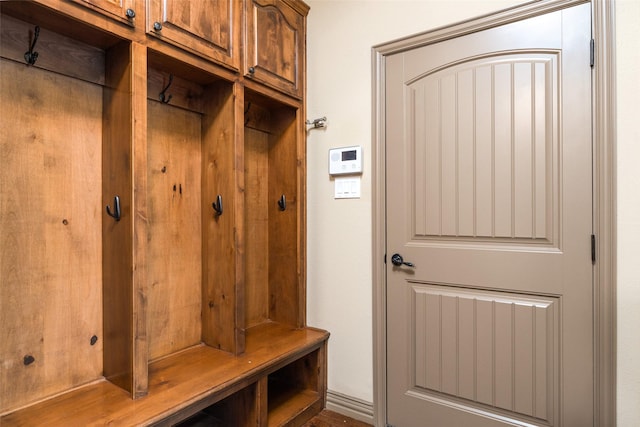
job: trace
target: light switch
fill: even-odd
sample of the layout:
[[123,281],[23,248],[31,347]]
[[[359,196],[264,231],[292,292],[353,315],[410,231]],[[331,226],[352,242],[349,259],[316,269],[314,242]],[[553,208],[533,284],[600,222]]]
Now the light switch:
[[361,177],[350,177],[348,178],[336,178],[334,183],[335,187],[335,192],[334,199],[356,198],[360,198],[361,194]]

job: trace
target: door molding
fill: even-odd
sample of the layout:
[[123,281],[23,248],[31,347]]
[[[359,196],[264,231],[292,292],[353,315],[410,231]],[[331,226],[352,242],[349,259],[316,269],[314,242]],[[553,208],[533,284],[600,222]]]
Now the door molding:
[[[595,356],[594,391],[595,425],[616,425],[616,207],[615,156],[616,152],[615,105],[615,34],[614,20],[615,0],[592,0],[592,29],[595,42],[595,63],[592,86],[593,96],[594,174],[594,222],[593,227],[596,238],[596,265],[594,275],[594,334]],[[372,173],[373,309],[374,425],[385,426],[387,418],[386,372],[386,283],[384,258],[386,245],[386,192],[385,90],[385,57],[389,55],[532,17],[588,2],[588,0],[543,0],[535,1],[470,20],[372,47],[372,93],[373,97],[372,126]]]

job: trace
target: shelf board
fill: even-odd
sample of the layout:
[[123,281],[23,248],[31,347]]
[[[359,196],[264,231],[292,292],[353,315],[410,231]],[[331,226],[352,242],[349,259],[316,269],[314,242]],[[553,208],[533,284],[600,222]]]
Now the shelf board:
[[311,390],[303,389],[305,390],[290,390],[289,392],[279,393],[274,400],[269,397],[268,426],[281,426],[303,414],[315,404],[319,404],[321,399],[318,392]]
[[82,387],[6,415],[0,418],[0,426],[22,425],[108,425],[149,425],[170,419],[175,422],[185,418],[235,392],[292,361],[319,348],[329,335],[326,331],[317,330],[312,328],[296,329],[270,322],[255,327],[247,331],[246,353],[237,356],[202,345],[196,346],[153,362],[149,367],[149,394],[134,401],[127,392],[105,380]]

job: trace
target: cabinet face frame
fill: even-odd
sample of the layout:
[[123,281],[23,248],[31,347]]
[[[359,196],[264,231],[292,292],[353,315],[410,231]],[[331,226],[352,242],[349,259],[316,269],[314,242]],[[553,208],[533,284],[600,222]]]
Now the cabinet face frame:
[[[145,34],[142,25],[134,28],[132,23],[107,10],[111,0],[36,0],[32,2],[9,2],[0,4],[0,12],[25,22],[13,61],[20,61],[36,23],[44,28],[35,50],[41,52],[36,68],[51,68],[49,60],[55,63],[51,71],[94,84],[99,94],[94,101],[102,106],[102,116],[98,118],[98,134],[102,126],[101,167],[97,191],[101,203],[96,208],[102,256],[102,283],[93,283],[101,294],[103,330],[97,334],[97,349],[102,348],[104,382],[100,374],[85,388],[56,390],[57,397],[47,393],[39,397],[58,416],[69,416],[56,404],[70,396],[106,390],[134,399],[144,396],[163,381],[149,375],[157,361],[149,361],[150,333],[148,326],[151,279],[149,261],[152,244],[149,234],[151,218],[149,160],[149,99],[156,98],[167,82],[166,78],[151,83],[150,69],[177,76],[168,92],[177,108],[191,109],[201,115],[201,211],[193,216],[201,223],[202,270],[201,299],[203,311],[201,341],[208,350],[223,354],[222,360],[242,360],[234,357],[250,351],[265,356],[262,371],[250,378],[264,382],[273,364],[282,362],[281,356],[270,354],[274,342],[305,331],[305,151],[304,104],[302,97],[275,86],[247,81],[216,58],[208,58],[187,46]],[[269,214],[278,219],[268,226],[271,242],[263,247],[271,266],[262,286],[267,295],[268,314],[263,322],[248,330],[245,321],[245,294],[246,248],[253,244],[245,225],[245,126],[248,114],[245,101],[247,97],[268,112],[271,121],[263,130],[269,148],[262,159],[268,166],[266,180],[279,184],[264,187]],[[71,40],[71,51],[80,50],[82,44],[99,51],[106,60],[88,77],[76,74],[80,68],[91,66],[85,54],[80,53],[69,58],[56,52],[60,45],[49,40],[46,32],[55,32]],[[234,5],[236,70],[240,61],[238,41],[242,33],[240,26],[243,0],[228,0]],[[287,0],[277,3],[304,22],[307,9],[290,6],[300,2]],[[104,211],[108,204],[113,212],[116,194],[120,199],[122,215],[118,222]],[[224,214],[217,217],[211,205],[218,193],[224,197]],[[0,407],[0,413],[25,405],[25,413],[38,413],[29,400],[9,407]],[[158,357],[184,364],[181,348]],[[146,0],[123,0],[122,5],[142,6]],[[287,211],[280,210],[278,203],[281,193],[286,195]],[[304,68],[304,45],[294,53]],[[269,341],[261,337],[265,330],[276,330]],[[146,17],[145,10],[139,10],[138,23]],[[301,342],[293,351],[308,347],[308,343]],[[314,362],[323,370],[326,360]],[[130,404],[119,401],[120,409]],[[323,396],[325,385],[317,390]],[[300,356],[288,354],[287,360]]]

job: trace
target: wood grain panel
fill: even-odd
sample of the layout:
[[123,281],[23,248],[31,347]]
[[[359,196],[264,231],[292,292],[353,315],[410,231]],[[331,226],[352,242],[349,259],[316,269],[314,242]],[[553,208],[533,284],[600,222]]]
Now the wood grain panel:
[[245,33],[244,72],[249,78],[254,79],[299,98],[303,96],[305,59],[302,53],[305,47],[305,17],[309,10],[308,6],[302,2],[293,2],[285,0],[253,0],[245,2]]
[[246,327],[250,327],[263,322],[269,318],[269,252],[268,248],[269,242],[269,165],[268,161],[269,137],[267,133],[245,127],[244,159],[245,171],[245,204],[244,225],[246,232],[245,284],[246,296]]
[[[45,69],[76,78],[99,84],[105,84],[105,51],[50,31],[41,27],[35,50],[38,54],[37,60],[32,67]],[[0,18],[1,22],[0,29],[2,37],[0,37],[1,50],[0,56],[13,60],[26,66],[24,55],[33,41],[35,25],[24,22],[3,14]]]
[[257,46],[254,59],[254,65],[259,65],[268,72],[294,85],[297,84],[298,49],[297,42],[297,32],[296,23],[290,24],[283,13],[274,6],[270,5],[263,6],[253,1],[253,8],[255,19],[256,42]]
[[3,248],[0,263],[0,380],[1,412],[11,409],[96,379],[102,374],[102,197],[101,193],[102,135],[102,87],[3,59],[0,63],[0,91],[3,101],[0,106],[3,128],[0,138],[0,157],[4,160],[0,172],[0,242]]
[[[202,218],[203,222],[202,251],[203,262],[202,303],[202,337],[204,342],[210,346],[234,353],[240,353],[244,347],[241,331],[245,322],[241,320],[244,314],[244,288],[240,282],[239,263],[243,254],[238,247],[238,209],[239,195],[236,171],[238,158],[241,154],[242,135],[232,130],[237,127],[236,102],[242,105],[241,96],[235,92],[233,86],[221,83],[211,85],[205,89],[205,112],[203,116],[202,177]],[[212,204],[216,199],[218,194],[222,197],[223,213],[218,216],[214,211]]]
[[[119,196],[121,205],[121,219],[117,222],[103,211],[104,219],[102,223],[103,243],[103,273],[104,375],[111,381],[136,396],[146,393],[146,361],[139,355],[135,356],[134,343],[141,343],[144,350],[144,327],[146,323],[139,321],[134,327],[134,314],[140,306],[134,307],[134,295],[141,295],[133,287],[144,284],[143,267],[136,271],[133,258],[134,244],[134,197],[132,189],[133,162],[132,135],[136,135],[138,144],[145,135],[138,132],[142,124],[134,124],[132,111],[134,98],[137,111],[144,102],[144,85],[140,85],[140,73],[144,77],[145,58],[132,59],[130,43],[123,42],[110,49],[107,53],[106,86],[104,92],[103,157],[102,168],[102,206],[109,206],[114,210],[114,197]],[[140,281],[136,283],[134,279],[134,271]]]
[[[269,157],[269,190],[267,207],[269,211],[269,311],[272,320],[296,327],[302,327],[300,316],[302,302],[299,298],[301,291],[300,262],[298,240],[298,182],[297,175],[299,164],[297,149],[297,118],[295,110],[283,107],[276,110],[272,117],[274,130]],[[278,201],[285,196],[286,208],[281,210]]]
[[[133,299],[132,310],[132,338],[133,342],[132,355],[132,395],[133,399],[146,395],[148,390],[147,290],[148,286],[147,275],[147,233],[148,229],[147,184],[147,68],[147,48],[139,43],[131,43],[129,61],[131,69],[131,108],[132,112],[129,118],[132,131],[132,154],[134,171],[133,192],[133,262],[135,266],[132,270],[133,282],[133,293],[128,297]],[[118,128],[119,123],[111,123],[112,128]]]
[[126,15],[126,10],[129,8],[135,8],[135,0],[72,0],[80,4],[92,6],[106,15],[119,20],[122,22],[133,25],[135,21],[128,19]]
[[148,101],[148,205],[149,211],[148,294],[148,318],[149,358],[153,360],[201,342],[201,287],[202,273],[201,216],[201,119],[200,115],[154,101]]
[[[245,202],[246,256],[245,282],[246,296],[246,323],[248,327],[270,320],[298,327],[302,326],[300,319],[300,274],[298,238],[298,188],[297,173],[299,165],[297,158],[297,116],[295,110],[284,107],[273,107],[270,112],[258,105],[247,103],[248,109],[259,113],[246,115],[248,119],[245,129],[245,187],[244,198]],[[277,202],[284,195],[287,209],[282,210]]]
[[[107,381],[100,381],[10,414],[0,417],[0,425],[93,426],[116,425],[128,426],[170,425],[186,418],[229,395],[258,381],[264,384],[264,394],[258,389],[258,399],[266,399],[266,375],[312,352],[325,347],[328,333],[312,329],[294,329],[271,323],[249,331],[246,353],[237,356],[205,346],[200,345],[166,358],[161,359],[150,365],[149,395],[142,399],[132,400],[126,392]],[[323,389],[318,391],[317,402],[321,402],[320,394],[325,393]],[[266,404],[260,408],[265,410],[264,419],[266,424]]]
[[168,1],[161,2],[162,11],[161,16],[165,19],[165,23],[179,28],[193,36],[212,42],[215,46],[228,50],[230,46],[230,21],[232,9],[231,4],[232,2],[228,0],[202,0],[198,2]]
[[495,240],[534,244],[557,244],[559,237],[558,144],[555,102],[559,99],[557,83],[557,56],[553,53],[510,53],[501,56],[477,59],[430,73],[407,83],[407,114],[409,127],[406,131],[412,142],[409,164],[412,170],[414,210],[412,220],[415,238],[488,241]]
[[551,297],[526,296],[505,293],[456,288],[443,286],[414,284],[411,294],[415,324],[413,332],[415,342],[411,368],[415,390],[448,398],[453,397],[475,404],[483,404],[523,416],[552,422],[553,409],[557,404],[557,359],[559,350],[556,344],[558,337],[558,299]]
[[[237,69],[239,56],[239,31],[234,29],[240,27],[240,16],[241,4],[239,0],[206,0],[194,1],[172,0],[148,0],[148,6],[147,33],[189,50],[195,54],[210,58]],[[161,30],[154,29],[155,23],[161,24]]]

